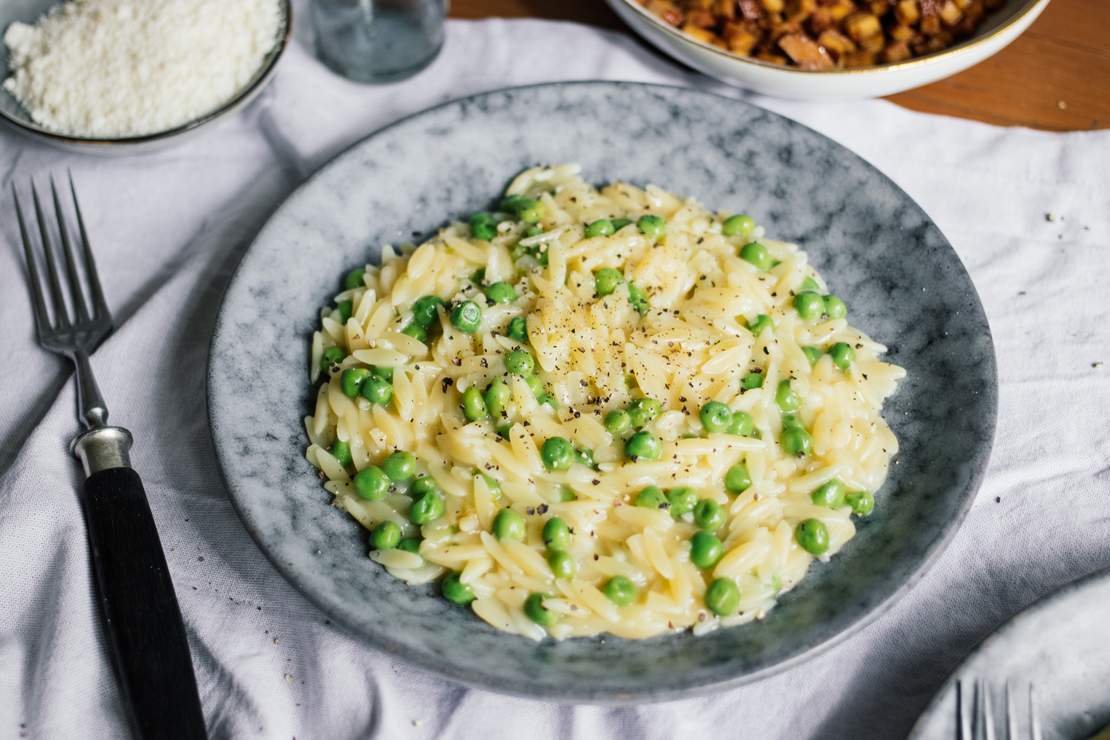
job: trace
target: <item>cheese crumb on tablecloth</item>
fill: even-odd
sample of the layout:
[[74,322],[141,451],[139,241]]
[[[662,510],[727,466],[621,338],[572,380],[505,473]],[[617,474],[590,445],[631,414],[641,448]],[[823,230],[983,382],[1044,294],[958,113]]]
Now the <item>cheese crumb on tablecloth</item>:
[[14,73],[3,86],[23,104],[35,122],[46,128],[72,135],[106,138],[150,134],[171,129],[214,111],[239,93],[247,85],[277,41],[283,14],[276,0],[77,0],[59,5],[32,25],[12,23],[4,35]]

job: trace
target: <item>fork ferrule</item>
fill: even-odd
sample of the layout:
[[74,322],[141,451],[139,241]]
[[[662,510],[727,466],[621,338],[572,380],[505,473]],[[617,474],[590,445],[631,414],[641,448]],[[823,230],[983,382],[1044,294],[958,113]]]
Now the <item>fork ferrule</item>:
[[80,459],[87,478],[100,471],[115,468],[130,468],[129,450],[133,440],[129,431],[121,427],[111,426],[104,426],[91,429],[78,436],[74,441],[72,447],[73,454]]

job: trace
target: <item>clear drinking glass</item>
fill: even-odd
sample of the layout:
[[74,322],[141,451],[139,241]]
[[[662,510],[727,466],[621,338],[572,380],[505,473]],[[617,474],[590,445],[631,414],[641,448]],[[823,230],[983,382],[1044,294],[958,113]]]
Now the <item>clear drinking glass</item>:
[[447,9],[447,0],[312,0],[312,16],[316,39],[316,55],[330,68],[348,78],[359,82],[376,83],[396,81],[409,77],[427,66],[440,51],[444,38],[444,19]]

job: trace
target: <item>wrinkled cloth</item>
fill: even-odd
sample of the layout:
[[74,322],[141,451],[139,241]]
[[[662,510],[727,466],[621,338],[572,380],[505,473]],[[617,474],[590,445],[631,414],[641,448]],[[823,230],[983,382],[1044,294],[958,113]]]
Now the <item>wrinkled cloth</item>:
[[[975,645],[1011,615],[1077,577],[1110,565],[1110,365],[1110,335],[1104,318],[1110,267],[1110,132],[1055,134],[1003,128],[911,112],[884,101],[817,104],[771,100],[724,88],[667,60],[628,35],[550,21],[449,22],[446,49],[428,69],[406,82],[380,87],[359,86],[334,75],[313,58],[305,12],[272,86],[255,105],[179,146],[147,154],[105,159],[46,148],[5,130],[0,135],[3,188],[72,168],[118,330],[94,355],[93,365],[114,418],[134,432],[133,464],[144,480],[184,614],[208,727],[215,738],[655,738],[728,737],[903,737],[948,674]],[[813,127],[868,158],[916,198],[949,236],[980,292],[996,340],[1000,388],[999,430],[985,482],[957,536],[925,578],[888,612],[842,643],[796,667],[746,687],[694,699],[626,707],[560,706],[462,688],[395,660],[332,623],[276,572],[241,526],[220,479],[207,427],[205,377],[208,346],[219,302],[231,272],[262,223],[305,177],[352,143],[391,121],[451,98],[517,84],[593,78],[675,83],[745,97]],[[126,737],[121,701],[95,603],[79,497],[80,473],[66,447],[77,429],[71,369],[36,347],[11,199],[3,195],[0,258],[0,378],[0,738]]]

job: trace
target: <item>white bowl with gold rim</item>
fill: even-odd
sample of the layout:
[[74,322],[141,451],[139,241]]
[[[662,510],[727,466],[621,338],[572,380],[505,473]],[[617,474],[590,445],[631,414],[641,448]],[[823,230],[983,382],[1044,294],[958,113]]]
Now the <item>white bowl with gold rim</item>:
[[962,71],[992,56],[1010,43],[1026,30],[1047,6],[1049,0],[1009,0],[1000,8],[988,14],[974,36],[944,50],[901,62],[866,67],[827,71],[803,70],[739,56],[694,38],[650,13],[635,0],[606,0],[612,9],[641,36],[676,59],[706,74],[732,85],[775,96],[800,99],[827,100],[855,99],[884,96],[931,83]]

